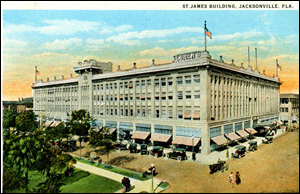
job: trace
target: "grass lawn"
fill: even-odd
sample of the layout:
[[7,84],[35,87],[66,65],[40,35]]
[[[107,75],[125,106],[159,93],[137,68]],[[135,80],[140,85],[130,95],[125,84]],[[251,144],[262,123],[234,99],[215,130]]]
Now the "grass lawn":
[[147,180],[152,178],[150,176],[144,177],[143,178],[142,174],[133,172],[128,170],[123,169],[115,167],[111,168],[107,168],[101,165],[99,165],[99,167],[97,162],[91,162],[93,163],[86,161],[88,160],[80,159],[82,160],[78,159],[80,158],[74,157],[76,160],[76,161],[80,162],[93,166],[110,171],[116,173],[132,178],[134,178],[141,181]]
[[61,189],[61,193],[113,193],[117,191],[122,189],[122,184],[118,182],[97,175],[91,174],[87,172],[81,171],[76,169],[74,172],[72,177],[66,177],[66,179],[65,183],[70,183],[65,185],[64,185],[59,189]]
[[[122,184],[119,182],[114,181],[97,175],[91,174],[87,172],[76,169],[71,177],[64,177],[64,185],[60,187],[61,194],[62,193],[113,193],[121,189],[122,189]],[[36,171],[29,171],[29,190],[31,190],[41,182],[45,181],[46,179],[44,175]],[[19,190],[13,190],[8,193],[25,193],[25,189],[21,189]]]

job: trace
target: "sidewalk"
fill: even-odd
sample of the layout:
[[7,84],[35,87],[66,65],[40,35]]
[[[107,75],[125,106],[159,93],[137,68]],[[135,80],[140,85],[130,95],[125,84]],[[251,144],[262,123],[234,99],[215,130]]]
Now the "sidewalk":
[[[78,162],[74,165],[75,167],[76,168],[85,171],[104,177],[114,180],[121,183],[122,178],[123,180],[124,175],[122,175],[115,173],[99,168],[86,164],[82,163],[77,161]],[[149,194],[152,190],[152,179],[147,180],[145,181],[141,181],[130,177],[131,185],[134,188],[127,193],[138,193],[144,191],[148,192]],[[158,188],[155,190],[156,193],[165,190],[164,188],[158,187],[157,186],[162,181],[155,178],[153,178],[153,186],[154,190],[156,187]],[[120,190],[115,193],[122,193],[122,190]],[[73,154],[72,154],[70,155],[77,156]]]

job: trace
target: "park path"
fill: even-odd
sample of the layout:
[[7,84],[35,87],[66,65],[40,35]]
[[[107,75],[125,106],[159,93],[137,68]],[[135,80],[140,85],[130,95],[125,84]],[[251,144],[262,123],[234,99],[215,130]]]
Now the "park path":
[[[111,179],[121,183],[122,178],[123,180],[124,175],[119,174],[112,172],[86,164],[85,164],[78,161],[77,162],[74,166],[75,166],[75,168],[85,171],[104,177]],[[149,193],[152,191],[152,179],[146,180],[147,181],[142,181],[132,178],[130,178],[131,185],[133,189],[132,189],[127,193],[138,193],[142,191],[145,191]],[[160,192],[166,189],[159,187],[157,187],[161,181],[156,178],[153,178],[153,186],[154,190],[156,188],[155,193]],[[120,190],[115,193],[122,193],[122,190]]]

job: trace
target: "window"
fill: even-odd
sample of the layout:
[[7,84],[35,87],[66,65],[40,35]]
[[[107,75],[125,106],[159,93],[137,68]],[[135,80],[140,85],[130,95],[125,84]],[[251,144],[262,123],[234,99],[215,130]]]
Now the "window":
[[133,82],[131,80],[128,85],[128,88],[132,89],[133,87]]
[[173,93],[172,92],[168,92],[168,99],[171,100],[173,99]]
[[147,97],[147,100],[150,100],[151,98],[151,93],[148,93],[146,97]]
[[160,117],[159,108],[160,107],[155,107],[155,118],[159,118]]
[[159,79],[155,79],[154,82],[155,83],[155,87],[159,87]]
[[194,80],[194,84],[196,84],[200,83],[200,75],[193,75]]
[[114,83],[114,89],[117,89],[117,83]]
[[[148,109],[147,113],[147,117],[150,118],[151,116],[151,109]],[[148,106],[148,108],[149,108],[149,107]]]
[[182,76],[178,77],[177,78],[177,84],[180,85],[182,84]]
[[174,118],[173,117],[172,113],[173,115],[172,107],[169,107],[168,114],[168,118],[170,119]]
[[182,100],[183,96],[183,92],[179,91],[181,92],[177,92],[177,98],[178,100]]
[[161,99],[164,100],[166,99],[166,92],[162,92],[161,95]]
[[156,92],[155,95],[155,100],[159,100],[159,92]]
[[128,82],[124,82],[124,87],[127,88],[128,88]]
[[149,78],[147,81],[147,86],[151,86],[151,80]]
[[191,76],[185,76],[185,84],[191,84]]
[[182,110],[178,110],[177,113],[177,117],[178,119],[182,119],[183,117],[183,111]]
[[136,81],[136,89],[139,89],[140,85],[140,81]]
[[288,108],[285,108],[285,112],[288,112]]
[[185,94],[185,98],[188,100],[192,99],[191,98],[191,91],[186,91]]
[[127,102],[128,100],[128,94],[125,94],[125,98],[124,98]]
[[164,118],[162,119],[166,118],[166,110],[162,110],[161,113],[161,118]]
[[165,78],[161,78],[161,86],[166,86],[166,79]]
[[133,116],[133,109],[130,109],[130,116]]
[[120,89],[123,89],[123,82],[121,82],[120,85]]
[[169,77],[168,80],[168,84],[170,87],[173,83],[173,81],[172,77]]
[[194,99],[200,99],[200,91],[194,91]]
[[145,80],[142,80],[141,83],[141,87],[144,88],[145,88]]

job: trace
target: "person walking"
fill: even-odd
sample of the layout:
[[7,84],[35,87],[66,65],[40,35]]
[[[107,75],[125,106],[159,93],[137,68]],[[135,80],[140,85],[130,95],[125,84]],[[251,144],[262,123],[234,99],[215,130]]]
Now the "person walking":
[[195,161],[196,159],[196,153],[194,151],[192,154],[192,160]]
[[235,180],[237,185],[239,185],[241,182],[240,175],[238,171],[236,173],[236,179]]
[[228,177],[229,179],[229,183],[234,184],[233,177],[233,172],[231,172]]

